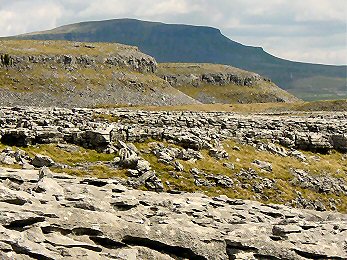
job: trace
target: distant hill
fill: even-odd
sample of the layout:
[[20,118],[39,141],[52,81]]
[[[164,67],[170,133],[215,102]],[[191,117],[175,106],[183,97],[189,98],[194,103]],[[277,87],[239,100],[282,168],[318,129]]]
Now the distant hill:
[[15,37],[22,39],[52,39],[93,42],[117,42],[137,46],[144,52],[156,58],[157,61],[162,62],[213,63],[230,65],[260,74],[271,79],[278,85],[299,97],[307,100],[347,98],[347,91],[346,76],[347,66],[324,65],[294,62],[275,57],[265,52],[262,48],[246,46],[231,40],[226,37],[217,29],[209,27],[169,24],[154,22],[148,22],[131,19],[117,19],[104,21],[86,22],[63,26],[52,30],[22,35]]

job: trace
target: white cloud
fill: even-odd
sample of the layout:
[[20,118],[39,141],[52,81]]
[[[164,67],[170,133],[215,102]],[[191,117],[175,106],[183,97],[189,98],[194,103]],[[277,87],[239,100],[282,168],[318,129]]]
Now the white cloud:
[[86,1],[89,5],[86,5],[84,9],[80,7],[76,14],[79,17],[87,19],[89,18],[98,17],[102,17],[109,16],[116,17],[119,15],[127,13],[129,9],[131,6],[131,1],[120,1],[101,0],[97,1]]
[[34,30],[38,29],[51,28],[55,27],[57,23],[57,19],[62,16],[62,11],[61,7],[57,4],[51,1],[42,1],[39,0],[35,1],[14,1],[6,5],[0,2],[0,28],[1,36],[11,35],[25,33]]
[[314,0],[307,0],[303,1],[297,1],[295,5],[295,10],[301,10],[301,12],[297,12],[295,17],[297,21],[325,21],[338,20],[346,22],[347,12],[347,4],[346,0],[318,0],[320,1]]
[[140,7],[137,11],[136,9],[136,14],[140,15],[151,16],[171,15],[174,14],[186,14],[192,11],[193,7],[188,1],[184,0],[169,0],[167,1],[162,1],[156,4],[155,5],[154,3],[152,8],[146,8]]
[[283,45],[283,37],[280,37],[252,38],[245,36],[234,37],[240,42],[248,42],[252,45],[258,46],[261,41],[261,46],[268,52],[275,56],[294,61],[311,62],[325,64],[347,64],[346,42],[342,39],[344,35],[336,35],[331,37],[331,40],[336,42],[333,49],[328,41],[319,41],[320,37],[297,37],[293,41],[289,36]]
[[295,60],[333,64],[346,64],[347,47],[346,42],[346,32],[347,0],[268,0],[264,1],[256,0],[154,0],[63,0],[0,0],[0,36],[13,35],[33,31],[43,30],[70,23],[92,20],[100,20],[116,18],[134,18],[174,23],[182,23],[211,26],[219,28],[230,38],[247,45],[263,46],[266,50],[280,57]]

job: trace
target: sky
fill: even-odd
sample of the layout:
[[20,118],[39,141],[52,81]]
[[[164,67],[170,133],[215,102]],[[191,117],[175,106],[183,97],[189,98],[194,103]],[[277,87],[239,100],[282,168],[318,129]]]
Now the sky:
[[263,47],[265,51],[279,57],[291,60],[315,63],[347,65],[347,0],[194,0],[66,0],[0,0],[0,36],[7,36],[36,31],[46,30],[67,24],[84,21],[120,18],[135,18],[149,21],[212,26],[220,29],[222,33],[231,39],[246,45]]

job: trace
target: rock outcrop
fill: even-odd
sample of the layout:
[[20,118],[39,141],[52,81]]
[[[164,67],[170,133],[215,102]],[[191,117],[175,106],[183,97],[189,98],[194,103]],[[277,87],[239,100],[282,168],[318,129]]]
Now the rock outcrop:
[[[65,66],[71,70],[78,69],[78,67],[95,67],[99,64],[105,64],[117,67],[129,68],[129,69],[140,72],[147,72],[154,73],[157,69],[157,64],[154,58],[145,54],[140,52],[136,47],[129,47],[123,46],[118,51],[105,57],[95,56],[91,56],[80,54],[46,54],[42,53],[33,55],[11,55],[11,65],[7,67],[23,70],[32,68],[34,64],[57,66]],[[73,47],[77,49],[82,48],[97,48],[96,46],[77,43],[74,43]],[[51,43],[47,42],[48,46]]]
[[339,213],[300,210],[278,205],[265,205],[255,202],[230,199],[225,196],[211,198],[201,194],[182,193],[178,194],[159,193],[129,189],[121,185],[117,179],[100,180],[88,178],[80,178],[59,174],[42,174],[37,170],[24,170],[0,168],[0,258],[5,259],[347,259],[347,216]]

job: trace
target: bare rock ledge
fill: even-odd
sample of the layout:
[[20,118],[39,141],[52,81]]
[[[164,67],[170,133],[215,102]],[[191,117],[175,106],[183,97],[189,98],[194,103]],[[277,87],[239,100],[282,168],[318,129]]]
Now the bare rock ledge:
[[265,205],[255,202],[229,199],[225,196],[211,198],[201,194],[193,194],[185,193],[177,194],[159,193],[129,189],[121,185],[114,179],[100,180],[96,181],[64,175],[39,176],[39,170],[23,170],[0,168],[0,259],[7,259],[347,259],[347,215],[338,213],[294,209],[280,205]]

